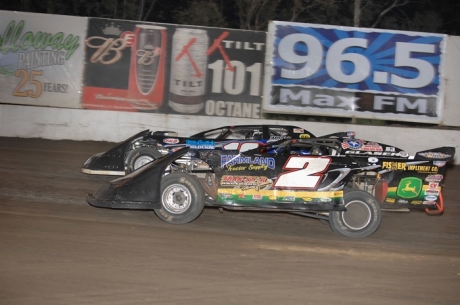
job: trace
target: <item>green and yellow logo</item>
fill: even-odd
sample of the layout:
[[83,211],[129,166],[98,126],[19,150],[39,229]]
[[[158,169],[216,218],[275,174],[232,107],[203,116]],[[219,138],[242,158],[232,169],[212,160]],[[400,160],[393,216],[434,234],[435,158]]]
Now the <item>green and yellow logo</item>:
[[402,178],[398,186],[397,193],[398,196],[405,199],[410,199],[418,197],[422,189],[423,183],[421,179],[414,177],[412,177]]

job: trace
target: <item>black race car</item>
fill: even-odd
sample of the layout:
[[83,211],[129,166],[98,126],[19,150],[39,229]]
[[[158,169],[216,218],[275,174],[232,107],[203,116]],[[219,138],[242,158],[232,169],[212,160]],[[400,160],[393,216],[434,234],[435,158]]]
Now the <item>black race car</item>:
[[[441,213],[443,209],[441,189],[447,162],[453,159],[455,147],[443,147],[420,152],[410,158],[383,156],[358,157],[354,154],[340,154],[343,141],[339,139],[330,139],[321,144],[314,139],[291,139],[282,143],[269,145],[244,152],[233,150],[222,150],[194,151],[195,156],[207,164],[212,170],[205,173],[191,172],[178,161],[191,151],[191,147],[185,147],[158,159],[129,174],[101,187],[96,193],[88,195],[88,203],[98,207],[154,210],[157,216],[168,223],[179,224],[191,222],[199,216],[205,206],[242,210],[283,211],[328,221],[334,232],[351,237],[365,237],[376,231],[381,221],[381,207],[394,209],[420,208],[431,214]],[[325,155],[306,155],[301,152],[311,150],[315,147],[324,151]]]
[[[225,150],[237,150],[242,152],[262,147],[288,139],[295,139],[312,140],[318,144],[307,150],[303,149],[301,153],[307,155],[318,155],[326,153],[320,149],[322,143],[336,139],[336,153],[357,155],[366,157],[371,156],[408,157],[407,153],[396,147],[375,142],[367,141],[354,138],[354,132],[341,132],[318,137],[301,127],[282,125],[238,125],[217,128],[198,133],[189,137],[178,137],[177,133],[169,131],[158,131],[154,132],[147,130],[140,132],[107,151],[93,155],[82,165],[81,172],[89,174],[116,175],[122,175],[130,173],[148,163],[154,160],[171,153],[182,147],[190,147],[190,152],[181,160],[190,170],[199,171],[206,171],[210,168],[200,160],[192,157],[196,151]],[[273,153],[273,149],[268,151]]]

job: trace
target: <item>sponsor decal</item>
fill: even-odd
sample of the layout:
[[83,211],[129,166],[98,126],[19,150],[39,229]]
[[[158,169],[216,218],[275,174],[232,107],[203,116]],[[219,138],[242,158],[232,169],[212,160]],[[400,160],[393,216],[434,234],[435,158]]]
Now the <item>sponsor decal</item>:
[[293,196],[287,196],[283,198],[283,201],[288,201],[292,202],[295,201],[295,197]]
[[427,158],[434,159],[438,159],[451,158],[452,156],[452,155],[439,152],[426,152],[422,153],[419,153],[419,155]]
[[232,198],[232,195],[228,193],[220,193],[219,196],[224,199],[227,199]]
[[252,197],[253,200],[262,200],[263,198],[264,197],[260,194],[254,194]]
[[302,134],[298,137],[301,139],[309,139],[310,137],[310,135],[308,134]]
[[425,181],[430,182],[438,182],[442,181],[443,177],[443,175],[437,174],[433,175],[430,175],[426,177]]
[[411,204],[418,205],[422,204],[422,201],[421,200],[417,200],[415,201],[411,201]]
[[378,158],[374,157],[369,157],[368,160],[369,163],[374,164],[378,162]]
[[288,136],[270,136],[269,141],[276,141],[285,139],[289,139],[292,137]]
[[351,149],[358,150],[361,148],[365,141],[361,140],[357,140],[353,139],[349,140],[343,141],[341,145],[343,149]]
[[215,143],[214,141],[204,140],[206,141],[200,140],[186,140],[186,146],[187,146],[193,149],[215,149]]
[[433,165],[437,166],[438,167],[443,167],[445,166],[447,162],[445,161],[433,161]]
[[430,196],[430,195],[435,196],[439,196],[440,192],[439,190],[427,189],[425,191],[425,195]]
[[429,165],[422,165],[421,166],[419,162],[415,162],[418,164],[414,164],[403,162],[382,162],[382,168],[384,169],[391,170],[414,171],[421,173],[428,173],[437,172],[439,168]]
[[435,202],[437,200],[437,196],[429,195],[431,196],[425,196],[425,198],[423,198],[427,201],[430,201]]
[[300,128],[294,128],[293,131],[295,133],[303,133],[304,131],[304,129]]
[[175,138],[165,138],[164,140],[163,138],[163,143],[170,144],[175,144],[179,143],[179,139]]
[[431,182],[428,184],[428,188],[430,189],[434,189],[437,190],[439,186],[439,183],[437,182]]
[[260,170],[275,169],[275,159],[271,157],[247,157],[239,155],[235,156],[231,155],[221,155],[221,166],[229,168],[229,166],[242,165],[248,165],[246,166],[242,166],[240,170]]
[[385,202],[390,203],[395,203],[395,199],[393,198],[387,198],[386,197]]
[[395,150],[396,152],[395,147],[387,147],[386,146],[385,151],[390,152],[395,152]]
[[322,202],[326,202],[327,203],[332,201],[332,199],[330,198],[321,198],[320,201]]
[[348,131],[347,133],[347,137],[350,138],[351,138],[355,137],[356,133],[353,131]]
[[245,199],[245,194],[244,193],[240,193],[239,195],[238,193],[238,198],[241,199]]
[[422,201],[423,205],[433,205],[437,204],[437,202],[432,200],[430,201],[426,200],[428,201],[423,201],[423,203]]
[[401,157],[405,158],[409,157],[409,153],[404,151],[400,151],[399,154]]
[[312,202],[313,200],[313,198],[307,197],[303,197],[302,200],[306,202]]
[[421,191],[423,183],[421,179],[414,177],[412,177],[402,178],[398,186],[397,191],[397,195],[402,198],[406,199],[410,199],[418,197]]
[[272,184],[272,180],[266,177],[262,176],[242,176],[228,175],[224,175],[221,179],[220,184],[221,186],[238,188],[244,190],[250,189],[254,189],[259,190]]
[[407,204],[409,202],[406,200],[402,199],[398,199],[397,203],[403,204]]
[[269,198],[269,200],[273,200],[271,201],[277,200],[277,197],[272,195],[270,195]]
[[407,170],[407,163],[403,162],[382,162],[382,169],[397,170],[403,170],[403,171]]
[[375,151],[382,152],[383,150],[382,146],[381,146],[374,142],[367,142],[361,149],[361,150],[368,151]]
[[345,154],[359,155],[366,156],[381,156],[400,157],[407,157],[407,155],[405,155],[403,156],[402,152],[389,152],[375,151],[371,151],[353,150],[349,150],[345,151]]

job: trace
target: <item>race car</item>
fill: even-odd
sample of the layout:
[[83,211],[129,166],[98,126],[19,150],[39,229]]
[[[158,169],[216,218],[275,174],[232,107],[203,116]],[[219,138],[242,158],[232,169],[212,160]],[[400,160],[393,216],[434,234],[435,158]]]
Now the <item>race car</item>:
[[[334,151],[344,143],[338,139],[331,139],[318,148],[328,152],[328,155],[304,155],[299,151],[311,149],[319,144],[313,139],[292,139],[275,146],[275,152],[269,152],[271,147],[258,148],[244,152],[233,150],[212,150],[194,152],[214,170],[204,173],[191,172],[178,161],[191,151],[190,147],[184,147],[170,154],[164,156],[125,176],[112,181],[86,197],[89,204],[97,207],[153,210],[160,219],[171,224],[182,224],[190,222],[198,218],[205,206],[236,210],[282,211],[327,221],[334,232],[349,237],[365,237],[375,233],[381,222],[381,205],[385,208],[412,208],[425,209],[429,214],[441,213],[443,208],[441,189],[447,162],[453,159],[455,147],[442,147],[420,152],[409,158],[380,156],[364,157],[338,154]],[[373,182],[373,189],[366,188],[370,178]]]
[[[319,148],[320,144],[331,139],[339,139],[337,150],[344,154],[353,154],[362,156],[375,155],[381,155],[397,157],[408,157],[407,153],[400,149],[393,146],[375,142],[355,139],[355,132],[342,132],[316,137],[310,132],[301,127],[284,125],[237,125],[235,126],[226,126],[209,130],[187,137],[178,137],[177,133],[169,131],[155,131],[145,130],[129,138],[106,152],[97,153],[85,161],[80,171],[87,174],[116,175],[124,175],[130,173],[148,163],[185,146],[190,147],[191,151],[186,157],[193,155],[197,151],[207,151],[219,149],[224,150],[237,150],[242,152],[288,139],[313,139],[319,144],[308,150],[303,150],[304,154],[318,155],[323,153]],[[192,171],[209,171],[209,167],[198,159],[185,158],[181,159]]]

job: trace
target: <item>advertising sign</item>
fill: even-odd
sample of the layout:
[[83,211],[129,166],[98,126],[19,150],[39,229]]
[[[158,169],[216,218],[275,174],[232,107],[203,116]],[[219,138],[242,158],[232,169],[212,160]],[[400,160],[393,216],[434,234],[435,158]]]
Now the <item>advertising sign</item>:
[[3,103],[71,108],[80,108],[80,96],[83,62],[83,38],[81,34],[85,32],[87,19],[77,17],[24,13],[5,11],[0,11],[0,102]]
[[266,33],[225,29],[149,23],[139,23],[127,21],[90,18],[86,43],[86,61],[82,104],[84,108],[95,109],[151,112],[250,118],[260,118]]
[[445,46],[445,35],[331,26],[282,22],[271,22],[269,26],[266,61],[271,68],[266,70],[263,110],[269,112],[386,119],[438,123],[441,119],[441,112],[443,101],[442,65]]

